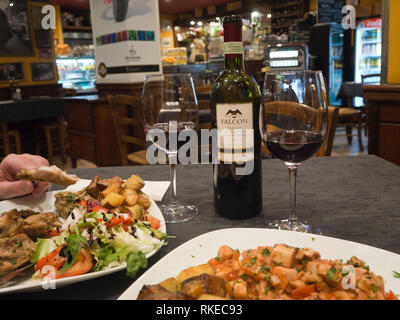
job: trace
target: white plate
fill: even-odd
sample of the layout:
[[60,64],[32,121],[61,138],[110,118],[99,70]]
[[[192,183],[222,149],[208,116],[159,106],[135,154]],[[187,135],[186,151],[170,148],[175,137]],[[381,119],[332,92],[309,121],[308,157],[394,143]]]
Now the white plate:
[[392,270],[400,272],[400,255],[395,254],[387,251],[353,242],[322,236],[285,231],[267,229],[238,228],[220,230],[207,233],[188,241],[172,251],[156,263],[128,288],[118,299],[123,300],[132,300],[136,299],[143,285],[157,284],[166,279],[177,276],[179,272],[188,267],[206,263],[210,259],[216,256],[219,248],[224,244],[238,250],[254,249],[260,246],[272,246],[281,243],[296,247],[308,247],[316,250],[321,253],[322,258],[347,260],[354,255],[366,261],[372,272],[382,276],[385,280],[385,291],[391,290],[396,294],[400,293],[400,280],[393,277]]
[[[11,210],[15,208],[20,210],[29,209],[40,212],[55,212],[54,203],[54,195],[61,191],[57,191],[53,192],[48,192],[39,199],[29,196],[19,198],[0,202],[0,213]],[[17,292],[20,291],[37,291],[43,289],[41,280],[31,280],[32,272],[27,272],[26,277],[18,279],[18,283],[16,285],[4,288],[0,288],[0,294]],[[125,269],[125,266],[120,266],[114,268],[67,278],[54,280],[56,288],[91,279],[117,272]],[[161,221],[160,231],[166,233],[166,225],[162,214],[155,202],[151,199],[151,206],[147,212]],[[81,190],[89,184],[91,180],[81,179],[75,185],[69,186],[66,190],[73,192]],[[148,258],[155,254],[158,250],[153,250],[145,256]],[[147,188],[151,190],[151,182],[147,182]]]

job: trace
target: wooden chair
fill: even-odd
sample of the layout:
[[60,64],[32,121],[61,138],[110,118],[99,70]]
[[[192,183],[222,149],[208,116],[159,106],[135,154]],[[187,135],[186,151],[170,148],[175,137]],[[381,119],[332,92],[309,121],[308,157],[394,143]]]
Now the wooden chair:
[[357,126],[357,132],[359,147],[360,151],[364,151],[362,140],[362,128],[363,118],[362,114],[359,110],[352,108],[345,107],[341,107],[339,110],[339,117],[337,127],[345,127],[347,139],[349,144],[351,145],[353,136],[353,128]]
[[[122,165],[127,166],[129,161],[138,165],[148,165],[146,157],[146,142],[144,136],[144,130],[142,106],[142,101],[140,97],[137,97],[125,95],[108,95],[107,97],[112,114],[116,132],[117,134],[121,157]],[[128,145],[132,145],[140,151],[129,153]]]
[[54,164],[54,152],[59,151],[61,155],[62,164],[66,164],[67,160],[67,156],[68,142],[66,131],[67,124],[65,120],[64,116],[59,116],[57,120],[42,124],[35,128],[36,136],[36,152],[39,156],[41,153],[41,141],[39,132],[42,132],[44,136],[44,139],[47,150],[47,156],[49,163]]
[[[21,154],[21,140],[19,131],[15,130],[9,130],[6,135],[0,134],[0,141],[4,142],[0,145],[0,151],[1,155],[0,158],[2,159],[12,152],[14,152],[18,154]],[[4,140],[6,139],[7,141]]]
[[327,135],[325,140],[323,144],[319,150],[316,155],[316,157],[327,157],[331,156],[334,139],[336,130],[337,123],[339,115],[339,108],[337,107],[330,107],[332,106],[328,107],[329,111],[329,121],[327,131]]

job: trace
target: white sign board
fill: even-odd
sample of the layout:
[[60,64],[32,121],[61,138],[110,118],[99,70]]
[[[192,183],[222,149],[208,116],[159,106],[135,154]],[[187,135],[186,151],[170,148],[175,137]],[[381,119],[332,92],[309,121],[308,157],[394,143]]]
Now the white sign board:
[[159,13],[158,0],[90,0],[94,41],[98,83],[126,83],[143,82],[145,74],[162,72],[161,62],[160,31]]

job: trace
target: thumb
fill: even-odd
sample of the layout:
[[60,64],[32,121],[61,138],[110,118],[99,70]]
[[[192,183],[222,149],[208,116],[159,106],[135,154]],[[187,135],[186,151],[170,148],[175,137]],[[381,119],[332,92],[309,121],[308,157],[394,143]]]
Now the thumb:
[[15,181],[13,182],[5,181],[0,183],[0,199],[9,199],[13,198],[18,197],[32,193],[34,189],[34,184],[30,181]]

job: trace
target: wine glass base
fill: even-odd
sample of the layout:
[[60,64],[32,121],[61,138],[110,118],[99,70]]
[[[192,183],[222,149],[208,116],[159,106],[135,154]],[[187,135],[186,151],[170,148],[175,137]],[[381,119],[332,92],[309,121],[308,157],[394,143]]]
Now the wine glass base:
[[164,217],[166,223],[170,223],[170,224],[186,222],[194,218],[198,213],[198,209],[194,206],[189,205],[173,204],[164,204],[159,206],[162,213]]
[[291,221],[287,219],[283,220],[279,220],[268,223],[267,226],[268,228],[282,230],[292,231],[304,233],[317,234],[322,234],[321,230],[318,228],[312,226],[306,222],[300,222],[299,220],[295,220]]

